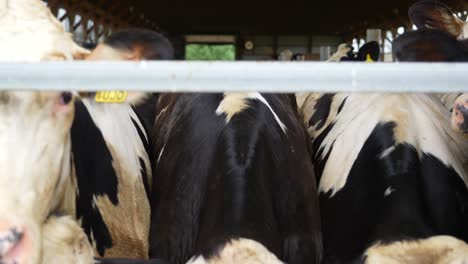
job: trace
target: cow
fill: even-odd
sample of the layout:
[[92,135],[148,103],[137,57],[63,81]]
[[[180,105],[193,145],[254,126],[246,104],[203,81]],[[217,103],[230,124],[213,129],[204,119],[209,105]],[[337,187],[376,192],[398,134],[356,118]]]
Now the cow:
[[428,29],[445,31],[454,37],[461,39],[468,38],[468,23],[461,20],[451,11],[449,7],[445,5],[445,4],[435,0],[422,0],[410,6],[408,14],[411,20],[415,24],[418,29]]
[[465,243],[454,243],[444,246],[445,235],[466,242],[468,238],[468,210],[468,162],[468,142],[460,135],[450,129],[448,112],[437,96],[428,94],[308,94],[300,96],[298,102],[310,135],[314,153],[312,157],[319,186],[324,252],[324,263],[387,263],[375,261],[380,255],[395,261],[390,263],[403,263],[394,260],[406,254],[414,256],[414,260],[432,252],[448,253],[443,247],[453,250],[463,250]]
[[[144,259],[148,257],[149,220],[150,210],[147,200],[151,195],[150,191],[152,182],[151,178],[152,144],[151,137],[155,114],[157,95],[137,93],[128,93],[134,97],[130,100],[135,104],[99,104],[87,99],[83,99],[84,107],[77,107],[77,113],[84,113],[76,119],[72,128],[72,139],[75,139],[77,148],[85,148],[77,155],[79,160],[88,157],[86,162],[96,164],[88,167],[88,171],[84,170],[76,178],[83,183],[78,189],[92,190],[83,201],[82,213],[78,212],[78,216],[85,215],[90,212],[88,224],[85,229],[89,235],[99,239],[98,243],[99,257],[127,257]],[[131,28],[118,31],[106,38],[86,59],[90,61],[106,61],[125,60],[129,61],[152,60],[168,60],[173,59],[174,53],[171,43],[159,33],[144,29]],[[109,203],[93,208],[92,192],[100,194],[105,190],[114,206]],[[114,213],[107,213],[108,217],[105,221],[92,222],[100,218],[99,213],[107,210],[114,207]],[[123,224],[119,221],[126,215],[134,215],[133,221]],[[121,188],[109,187],[109,183],[125,185],[128,191],[120,192]],[[116,189],[125,196],[119,197],[120,203],[116,203]],[[105,130],[101,127],[97,128],[92,123],[105,123]],[[114,168],[118,163],[123,168],[127,168],[127,172]],[[83,133],[87,133],[89,142],[83,142]],[[121,153],[111,153],[117,147],[121,147]],[[129,160],[133,160],[131,166],[121,165]],[[93,179],[99,179],[94,186],[89,185]],[[91,121],[86,111],[93,112]],[[137,238],[134,242],[129,244],[129,238]],[[112,229],[106,232],[106,226],[110,224]],[[91,126],[94,133],[88,133]],[[128,206],[121,206],[123,201]],[[103,138],[98,134],[101,130]],[[127,133],[121,129],[128,129]],[[123,247],[118,248],[120,242]],[[112,162],[117,157],[117,162]],[[105,252],[109,248],[109,254]],[[82,118],[85,123],[81,124]],[[115,240],[117,244],[111,242]]]
[[[265,261],[253,263],[269,263],[268,259],[277,259],[290,263],[320,263],[322,249],[317,195],[312,163],[308,157],[309,151],[305,129],[299,120],[295,106],[294,97],[286,95],[264,95],[257,93],[226,93],[222,94],[162,94],[158,100],[154,136],[155,147],[154,182],[152,193],[152,215],[150,235],[150,256],[167,260],[175,264],[185,263],[190,260],[194,263],[233,263],[222,258],[232,259],[233,254],[255,254],[252,258]],[[250,245],[250,239],[266,248]],[[266,249],[277,257],[265,253]]]
[[96,255],[103,257],[119,257],[148,258],[148,244],[150,213],[149,197],[150,187],[152,183],[152,172],[149,151],[149,138],[140,118],[129,103],[116,104],[97,103],[93,92],[77,101],[75,105],[75,117],[70,131],[74,170],[74,178],[76,182],[76,193],[69,192],[70,200],[75,200],[75,207],[76,216],[81,222],[83,227],[96,249]]
[[[2,184],[0,208],[2,215],[0,222],[0,263],[49,263],[44,252],[49,244],[51,249],[58,249],[52,244],[45,242],[55,238],[44,231],[47,222],[55,212],[61,212],[78,218],[98,255],[147,258],[150,212],[148,193],[151,185],[151,167],[148,148],[148,137],[140,120],[130,104],[97,104],[90,96],[77,100],[70,92],[1,92],[1,120],[0,139],[2,146],[0,180]],[[70,36],[41,1],[35,0],[4,1],[0,4],[5,6],[1,15],[0,35],[2,48],[0,59],[4,61],[20,61],[69,60],[86,56],[88,52],[75,44]],[[70,225],[62,225],[78,238],[77,229]],[[132,102],[136,97],[129,93],[126,101]],[[74,248],[57,253],[77,252]],[[84,252],[83,257],[94,255]],[[62,245],[76,246],[67,242]],[[94,259],[88,259],[87,263],[92,263]],[[29,46],[21,51],[25,44]],[[60,236],[56,239],[66,239]]]
[[[44,240],[47,235],[47,221],[54,212],[60,209],[60,205],[68,186],[72,185],[70,176],[71,166],[71,141],[68,133],[73,119],[73,98],[69,93],[37,92],[0,92],[0,139],[2,148],[0,153],[0,186],[1,190],[0,209],[2,216],[0,222],[0,263],[49,263],[43,256],[44,247],[48,245]],[[93,263],[91,258],[88,263]]]
[[358,62],[374,62],[379,60],[380,52],[380,47],[377,41],[370,41],[362,46],[358,51],[356,55],[353,51],[353,47],[349,45],[344,43],[339,45],[336,53],[335,53],[326,61],[329,62],[351,61]]
[[[78,238],[85,233],[76,224],[68,225],[54,224],[50,216],[60,209],[64,193],[71,184],[70,172],[71,168],[71,141],[68,133],[72,123],[74,110],[73,95],[65,92],[4,92],[0,93],[0,143],[2,147],[0,153],[0,213],[0,263],[52,263],[45,251],[52,253],[57,248],[53,242],[65,237],[68,230]],[[2,0],[0,4],[2,8],[0,28],[1,49],[0,60],[11,62],[35,62],[45,60],[61,60],[84,56],[87,52],[72,41],[71,36],[67,34],[45,6],[40,1],[20,0],[16,1]],[[61,233],[48,233],[50,225],[63,227]],[[85,241],[83,245],[83,257],[91,255],[93,251],[86,253]],[[92,258],[88,258],[84,263],[93,263]],[[64,243],[72,248],[77,244]],[[30,44],[34,38],[34,47]]]
[[[398,61],[413,62],[468,62],[468,44],[467,40],[458,40],[448,32],[437,30],[425,30],[425,29],[404,34],[395,40],[393,50],[394,56]],[[466,93],[442,93],[438,95],[447,108],[452,112],[451,125],[454,130],[466,134],[468,126],[465,121],[468,115],[467,106],[468,106]]]
[[[411,19],[416,25],[419,30],[414,32],[409,32],[404,34],[395,40],[393,47],[394,56],[399,61],[434,62],[464,62],[468,61],[468,40],[464,39],[468,37],[468,23],[462,21],[444,4],[437,1],[433,1],[423,0],[412,5],[409,10],[409,15]],[[452,113],[452,119],[451,124],[453,129],[464,134],[467,132],[465,120],[468,113],[466,113],[466,95],[458,93],[444,93],[439,95],[446,106]]]

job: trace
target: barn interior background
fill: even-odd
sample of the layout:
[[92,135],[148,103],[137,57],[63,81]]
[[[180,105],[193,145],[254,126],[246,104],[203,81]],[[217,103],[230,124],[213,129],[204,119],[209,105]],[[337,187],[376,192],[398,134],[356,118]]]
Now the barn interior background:
[[[189,1],[185,0],[157,1],[133,0],[44,0],[69,32],[73,33],[75,40],[86,47],[91,47],[117,29],[134,26],[152,29],[163,33],[170,38],[176,50],[177,59],[267,60],[276,60],[284,50],[288,50],[306,60],[313,61],[324,60],[335,51],[338,44],[344,42],[352,43],[356,50],[368,40],[377,40],[381,45],[383,61],[392,61],[391,49],[392,41],[399,35],[414,28],[407,16],[408,7],[415,1],[402,0],[382,1],[367,0],[345,1],[308,1],[304,0],[278,1],[258,0],[254,1],[242,0],[222,3],[214,0]],[[443,0],[463,21],[468,19],[468,0]]]

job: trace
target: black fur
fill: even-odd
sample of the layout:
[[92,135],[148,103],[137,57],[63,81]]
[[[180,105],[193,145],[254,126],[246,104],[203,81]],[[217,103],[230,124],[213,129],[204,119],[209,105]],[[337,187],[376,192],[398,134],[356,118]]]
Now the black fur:
[[326,121],[330,113],[331,106],[333,98],[334,98],[335,94],[331,93],[329,94],[324,94],[318,99],[314,108],[314,112],[312,116],[309,121],[309,126],[315,126],[316,124],[316,129],[318,130],[322,128]]
[[155,132],[156,156],[164,145],[163,155],[154,170],[157,184],[153,185],[151,234],[150,256],[167,259],[176,264],[184,263],[195,255],[203,255],[208,258],[217,254],[224,244],[230,240],[241,237],[253,239],[261,243],[280,258],[290,263],[319,263],[321,258],[321,237],[315,181],[307,147],[307,137],[289,96],[264,95],[288,130],[286,137],[268,108],[262,102],[249,100],[250,107],[238,114],[227,124],[224,115],[217,116],[214,112],[223,98],[223,94],[172,94],[161,97],[158,111],[167,106],[168,110],[157,120]]
[[393,48],[394,57],[399,61],[416,62],[464,62],[468,61],[468,46],[465,46],[465,42],[458,41],[457,39],[446,32],[434,30],[420,30],[416,31],[408,32],[400,36],[394,41]]

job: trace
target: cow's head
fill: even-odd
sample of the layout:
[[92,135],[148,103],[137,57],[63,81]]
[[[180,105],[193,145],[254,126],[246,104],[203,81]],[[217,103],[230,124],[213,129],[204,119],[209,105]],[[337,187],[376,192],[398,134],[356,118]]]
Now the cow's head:
[[[0,92],[0,259],[0,263],[32,264],[42,262],[43,230],[45,221],[63,200],[66,184],[70,184],[71,167],[70,130],[74,112],[73,95],[67,92]],[[13,62],[33,62],[45,60],[66,60],[81,56],[87,52],[75,44],[69,35],[51,13],[41,0],[0,0],[0,61]]]
[[418,29],[435,29],[444,31],[449,33],[453,36],[457,38],[463,39],[468,37],[468,23],[464,22],[457,17],[455,15],[446,5],[438,1],[432,0],[422,0],[412,5],[409,9],[409,16]]
[[0,172],[0,263],[37,263],[41,256],[41,233],[42,225],[63,199],[63,193],[70,175],[71,167],[71,145],[69,133],[73,117],[73,97],[71,93],[49,92],[0,92],[0,99]]
[[440,30],[419,30],[417,31],[407,32],[397,38],[393,44],[393,52],[394,56],[398,61],[421,62],[447,62],[468,61],[468,46],[466,41],[460,41],[448,33]]
[[82,58],[90,52],[78,46],[72,39],[70,34],[66,32],[61,24],[53,15],[43,2],[38,0],[0,0],[0,60],[5,61],[20,61],[31,62],[45,60],[61,60]]

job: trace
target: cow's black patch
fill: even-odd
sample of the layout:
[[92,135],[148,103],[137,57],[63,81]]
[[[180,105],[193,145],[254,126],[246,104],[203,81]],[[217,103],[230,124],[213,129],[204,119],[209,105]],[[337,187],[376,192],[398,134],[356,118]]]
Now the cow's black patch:
[[336,95],[332,93],[330,94],[325,94],[323,95],[318,99],[314,108],[314,112],[312,116],[309,121],[309,126],[315,126],[317,130],[321,129],[325,123],[330,113],[331,105],[333,101],[333,97]]
[[344,99],[340,105],[337,112],[337,116],[340,112],[341,113],[342,110],[348,98],[347,97],[345,98]]
[[[366,248],[379,241],[386,243],[399,240],[424,238],[435,235],[451,235],[467,241],[467,214],[468,194],[464,183],[452,168],[446,167],[438,158],[425,154],[420,158],[416,149],[408,144],[399,144],[395,145],[394,134],[396,123],[390,122],[377,125],[365,143],[351,169],[345,187],[331,197],[329,193],[320,195],[325,255],[325,263],[346,263],[360,260]],[[382,158],[382,153],[393,145],[394,149]]]
[[78,192],[76,203],[77,217],[82,219],[82,227],[91,240],[91,232],[95,240],[98,253],[103,256],[106,249],[112,247],[112,241],[109,230],[103,220],[99,210],[93,207],[93,197],[107,196],[114,205],[118,205],[118,182],[116,174],[112,164],[112,157],[101,132],[94,122],[85,106],[82,102],[76,102],[75,107],[75,118],[71,130],[72,150],[75,167],[79,194]]

